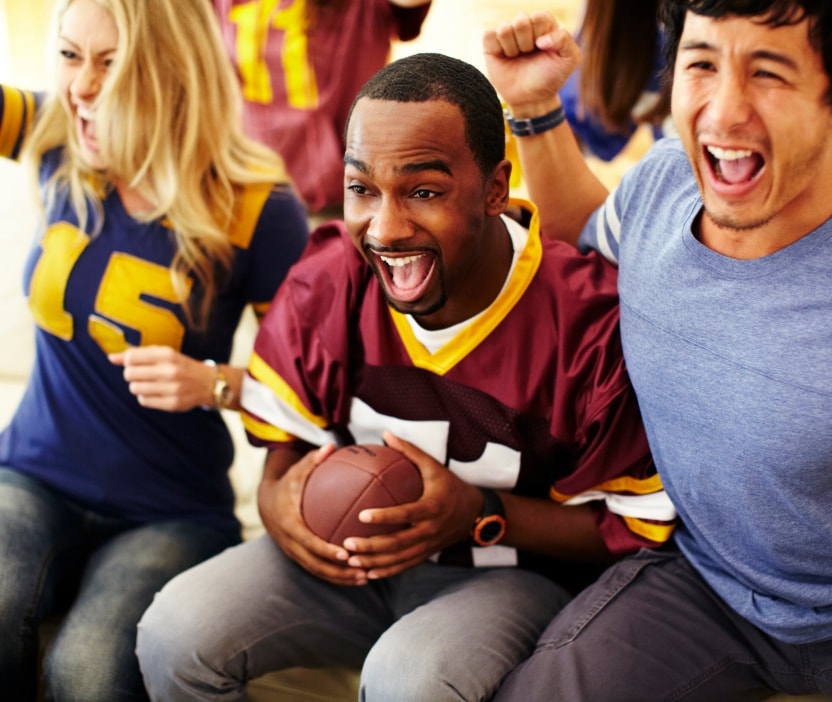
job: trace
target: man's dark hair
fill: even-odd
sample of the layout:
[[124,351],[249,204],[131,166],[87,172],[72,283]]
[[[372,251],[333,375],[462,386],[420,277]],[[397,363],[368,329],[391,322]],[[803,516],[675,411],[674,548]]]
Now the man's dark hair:
[[687,11],[706,17],[719,18],[730,16],[751,17],[756,21],[774,27],[797,24],[808,18],[809,22],[809,40],[822,59],[824,70],[831,83],[826,95],[827,103],[832,104],[832,2],[828,0],[663,0],[658,13],[665,32],[666,81],[671,82],[680,39]]
[[391,62],[371,77],[358,93],[350,109],[350,117],[357,101],[364,97],[371,99],[401,102],[423,102],[435,100],[442,100],[457,106],[462,113],[465,124],[466,141],[483,175],[487,177],[505,156],[505,131],[501,104],[493,86],[477,68],[461,60],[437,53],[420,53]]

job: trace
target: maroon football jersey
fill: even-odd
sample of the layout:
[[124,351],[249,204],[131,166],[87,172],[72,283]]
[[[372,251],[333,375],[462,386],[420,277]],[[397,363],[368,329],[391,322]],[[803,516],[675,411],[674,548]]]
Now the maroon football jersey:
[[[384,429],[412,442],[470,483],[571,504],[594,503],[600,531],[611,552],[622,553],[663,542],[669,537],[674,517],[651,460],[636,401],[624,365],[618,333],[617,270],[596,254],[582,255],[566,243],[542,241],[534,216],[504,288],[494,302],[433,353],[421,343],[410,319],[388,306],[378,281],[342,227],[331,223],[315,232],[303,258],[289,274],[261,327],[243,393],[244,419],[252,443],[268,446],[297,441],[307,444],[380,442]],[[472,550],[464,547],[478,565],[522,563],[522,556],[506,546]]]

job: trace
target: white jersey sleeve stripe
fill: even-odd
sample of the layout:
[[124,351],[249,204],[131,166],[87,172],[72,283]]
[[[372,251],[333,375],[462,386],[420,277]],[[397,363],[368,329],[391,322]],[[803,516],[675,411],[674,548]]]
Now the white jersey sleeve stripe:
[[588,491],[567,500],[562,504],[569,505],[577,505],[592,501],[604,500],[610,512],[622,516],[666,522],[670,522],[676,519],[676,511],[666,493],[661,491],[645,495],[626,495],[596,491]]
[[335,434],[320,427],[310,421],[290,405],[277,396],[268,386],[247,375],[243,379],[243,403],[245,411],[257,417],[262,421],[313,445],[321,446],[328,443],[337,443]]

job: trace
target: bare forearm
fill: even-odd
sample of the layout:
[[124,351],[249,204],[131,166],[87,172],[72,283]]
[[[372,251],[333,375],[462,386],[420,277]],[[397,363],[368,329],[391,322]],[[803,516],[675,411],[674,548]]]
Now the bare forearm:
[[535,12],[530,14],[520,13],[514,20],[485,31],[483,37],[483,50],[489,77],[504,100],[512,117],[517,120],[544,120],[537,135],[516,137],[523,175],[531,199],[539,208],[544,236],[575,243],[587,218],[605,199],[606,189],[590,170],[567,123],[545,122],[561,105],[558,93],[580,62],[581,51],[574,39],[548,12]]
[[504,493],[500,493],[506,512],[507,531],[502,544],[552,557],[592,562],[608,562],[613,559],[599,532],[594,514],[588,505],[574,506],[563,506],[549,500],[523,497]]
[[[575,244],[588,217],[605,199],[607,190],[590,169],[568,124],[564,122],[556,128],[531,136],[516,137],[523,175],[529,197],[537,206],[539,210],[542,232],[547,238],[561,240]],[[552,112],[561,103],[557,100],[549,103],[527,104],[509,109],[514,118],[535,117]]]

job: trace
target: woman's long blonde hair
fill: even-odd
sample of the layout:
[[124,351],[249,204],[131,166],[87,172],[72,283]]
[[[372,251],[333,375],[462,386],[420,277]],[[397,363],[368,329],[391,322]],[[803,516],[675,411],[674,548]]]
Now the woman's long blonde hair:
[[[112,13],[118,30],[118,49],[96,106],[96,136],[107,167],[104,173],[95,172],[80,158],[80,147],[73,123],[55,95],[45,105],[26,144],[26,157],[36,168],[47,151],[64,146],[64,158],[46,190],[47,206],[58,190],[67,189],[83,230],[95,236],[103,218],[102,197],[118,180],[152,204],[152,209],[139,217],[143,222],[165,218],[175,232],[178,250],[173,264],[175,285],[182,301],[187,300],[187,274],[194,275],[204,288],[197,310],[185,305],[189,317],[201,326],[205,321],[218,288],[218,276],[231,267],[232,251],[229,233],[242,186],[257,183],[290,183],[283,162],[274,152],[244,136],[241,124],[242,106],[239,87],[223,45],[211,3],[206,0],[94,0]],[[57,33],[61,16],[73,0],[59,0],[55,24]]]

